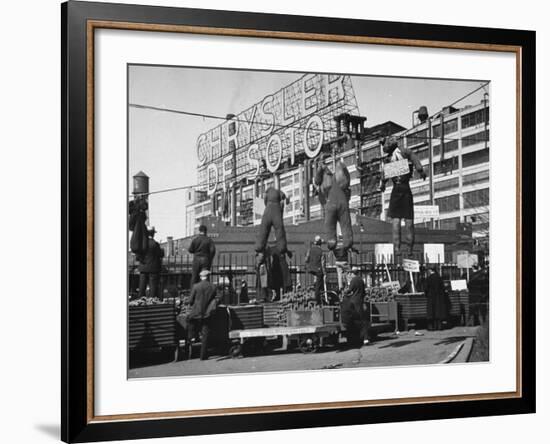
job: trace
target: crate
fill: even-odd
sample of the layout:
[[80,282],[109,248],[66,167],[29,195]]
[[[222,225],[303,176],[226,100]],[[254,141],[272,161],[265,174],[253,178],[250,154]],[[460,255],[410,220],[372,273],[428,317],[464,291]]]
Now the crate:
[[176,322],[175,305],[171,303],[159,304],[139,306],[129,306],[129,317],[128,340],[129,349],[134,350],[164,347],[172,347],[177,345],[176,332]]
[[323,323],[326,324],[339,323],[340,321],[340,308],[337,306],[327,306],[323,307]]
[[370,302],[369,306],[370,310],[369,314],[370,316],[371,322],[378,323],[385,323],[397,320],[397,303],[394,301],[390,301],[386,302]]
[[470,308],[470,295],[468,291],[449,291],[449,315],[452,317],[464,317],[464,319],[468,319]]
[[404,294],[399,294],[395,296],[395,300],[398,304],[399,316],[406,319],[427,319],[427,296],[423,293],[406,293]]
[[426,320],[428,316],[427,311],[427,296],[423,293],[407,293],[403,294],[397,294],[395,297],[395,301],[397,302],[398,316],[399,321],[402,323],[404,330],[408,330],[410,320]]

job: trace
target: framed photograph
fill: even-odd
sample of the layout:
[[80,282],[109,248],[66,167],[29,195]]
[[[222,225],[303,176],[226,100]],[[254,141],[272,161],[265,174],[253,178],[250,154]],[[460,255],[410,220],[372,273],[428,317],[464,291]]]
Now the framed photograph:
[[535,412],[535,32],[527,31],[68,1],[62,5],[62,440],[81,442],[527,413]]

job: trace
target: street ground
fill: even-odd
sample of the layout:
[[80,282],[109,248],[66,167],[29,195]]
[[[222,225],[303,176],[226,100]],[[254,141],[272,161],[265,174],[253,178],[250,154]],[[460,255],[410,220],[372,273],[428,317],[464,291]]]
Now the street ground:
[[154,365],[142,366],[129,369],[128,378],[224,374],[259,372],[266,372],[365,367],[378,367],[402,365],[425,365],[443,363],[442,361],[463,362],[467,360],[479,327],[455,327],[441,331],[418,330],[415,335],[415,330],[401,333],[397,336],[392,333],[380,334],[376,341],[359,349],[346,349],[344,343],[337,347],[325,348],[313,353],[304,354],[297,350],[289,351],[274,350],[261,355],[233,358],[226,356],[211,356],[206,362],[197,359],[175,362],[165,362]]

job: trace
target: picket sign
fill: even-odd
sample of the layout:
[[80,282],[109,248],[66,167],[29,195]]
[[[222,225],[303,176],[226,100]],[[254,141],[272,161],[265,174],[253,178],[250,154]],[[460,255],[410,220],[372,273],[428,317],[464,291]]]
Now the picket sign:
[[410,172],[408,159],[402,159],[400,160],[394,161],[384,164],[384,178],[390,178],[407,174]]
[[381,287],[385,288],[389,288],[396,292],[401,288],[399,281],[392,281],[391,275],[388,268],[387,263],[384,261],[385,270],[387,275],[388,281],[389,282],[382,282]]
[[407,259],[403,259],[403,268],[405,271],[412,272],[419,272],[420,270],[420,265],[418,260]]
[[412,273],[415,272],[420,272],[419,261],[415,260],[407,259],[403,259],[403,268],[404,270],[409,272],[409,276],[411,281],[411,285],[413,293],[417,292],[416,291],[413,277]]

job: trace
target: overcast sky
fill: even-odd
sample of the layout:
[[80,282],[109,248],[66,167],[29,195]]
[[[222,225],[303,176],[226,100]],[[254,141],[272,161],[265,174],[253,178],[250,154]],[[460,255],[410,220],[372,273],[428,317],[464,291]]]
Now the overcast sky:
[[[237,114],[300,77],[303,73],[288,73],[171,67],[143,66],[130,66],[129,73],[129,103],[189,111],[197,113],[224,116],[229,113]],[[150,178],[150,191],[197,184],[197,164],[196,143],[199,135],[219,124],[220,120],[143,109],[129,108],[129,182],[131,191],[131,177],[142,169]],[[367,117],[367,127],[391,120],[407,128],[411,126],[411,113],[422,105],[427,105],[430,115],[438,111],[481,85],[482,81],[415,79],[384,77],[351,76],[360,114]],[[165,240],[167,236],[182,237],[184,233],[185,211],[182,202],[183,191],[175,191],[150,196],[150,223],[158,230],[157,239]],[[460,107],[482,101],[484,91],[480,90],[455,106]]]

